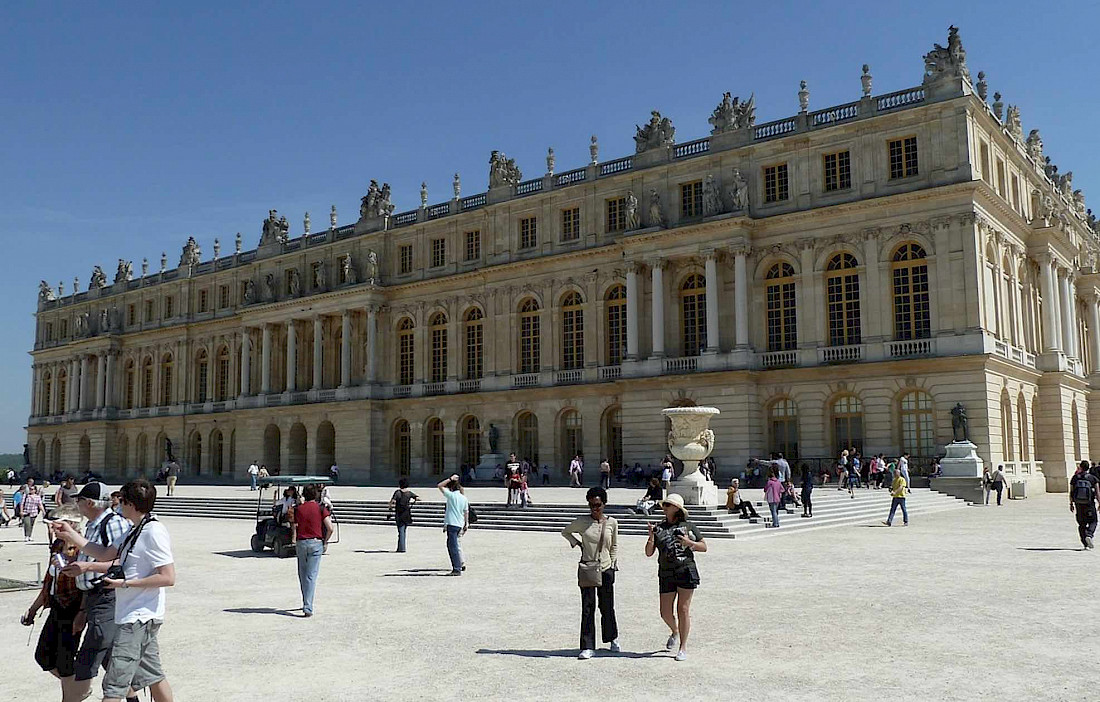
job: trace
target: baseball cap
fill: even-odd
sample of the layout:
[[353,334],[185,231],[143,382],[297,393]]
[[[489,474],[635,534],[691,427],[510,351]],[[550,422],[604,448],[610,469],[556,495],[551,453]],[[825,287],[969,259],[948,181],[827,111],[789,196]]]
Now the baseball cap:
[[89,482],[74,496],[77,498],[84,498],[97,501],[106,499],[109,494],[105,486],[98,482]]

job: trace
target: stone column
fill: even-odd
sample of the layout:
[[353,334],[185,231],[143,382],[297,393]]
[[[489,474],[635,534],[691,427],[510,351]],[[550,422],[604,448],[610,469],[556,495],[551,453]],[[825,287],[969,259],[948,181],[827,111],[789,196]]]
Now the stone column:
[[90,391],[89,382],[89,359],[87,355],[82,355],[80,359],[80,371],[79,394],[78,404],[76,409],[82,410],[88,407]]
[[96,397],[96,408],[99,409],[105,407],[105,395],[106,357],[105,353],[101,353],[97,355]]
[[373,383],[378,381],[377,367],[378,331],[378,319],[379,307],[375,305],[370,305],[367,310],[367,339],[366,343],[367,347],[367,383]]
[[293,319],[289,319],[287,323],[286,362],[286,392],[296,392],[297,360],[297,347],[295,323]]
[[319,315],[314,317],[313,322],[313,354],[312,387],[313,391],[322,389],[322,377],[323,369],[322,358],[323,350],[322,346],[323,342],[323,318]]
[[651,269],[652,291],[652,358],[663,358],[665,354],[664,342],[665,338],[664,307],[664,297],[665,293],[663,279],[663,270],[666,263],[663,259],[653,262]]
[[706,294],[705,302],[706,308],[706,342],[705,351],[716,354],[720,349],[719,318],[718,302],[720,289],[717,271],[717,254],[711,251],[706,253],[705,262]]
[[47,414],[52,415],[59,414],[62,410],[57,407],[58,385],[58,367],[55,363],[50,369],[51,373],[51,381],[50,392],[46,400],[47,410]]
[[1100,301],[1094,293],[1088,300],[1089,322],[1089,342],[1091,343],[1092,365],[1092,373],[1100,372]]
[[31,417],[39,416],[40,412],[41,402],[40,398],[41,392],[41,369],[36,365],[32,364],[32,383],[31,406]]
[[735,251],[735,327],[736,333],[735,342],[737,347],[742,348],[747,347],[749,343],[748,304],[748,285],[747,262],[748,249],[742,248]]
[[342,326],[341,353],[341,364],[340,387],[345,388],[351,386],[351,315],[350,310],[343,310],[341,321]]
[[241,397],[249,396],[250,392],[251,362],[251,341],[249,329],[247,327],[242,331],[241,354],[240,383],[240,393]]
[[105,375],[105,406],[110,407],[115,407],[117,403],[115,391],[115,377],[116,354],[112,351],[107,353]]
[[79,358],[73,358],[70,363],[69,383],[66,412],[73,412],[78,408],[79,396],[80,370],[80,363]]
[[1041,311],[1043,330],[1043,352],[1058,351],[1060,347],[1060,340],[1057,323],[1057,299],[1053,259],[1048,255],[1040,259],[1040,280],[1043,298]]
[[632,360],[637,360],[639,351],[638,336],[638,286],[636,266],[632,261],[628,266],[626,274],[626,341],[627,347],[626,358]]
[[266,394],[271,393],[271,347],[272,341],[270,325],[265,323],[262,329],[261,370],[261,393]]
[[1078,322],[1077,295],[1077,291],[1076,276],[1071,273],[1067,273],[1067,289],[1068,291],[1066,303],[1068,310],[1070,326],[1069,331],[1069,341],[1067,354],[1075,358],[1081,359],[1084,355],[1082,345],[1083,341],[1080,337],[1080,330]]
[[1070,292],[1070,283],[1068,271],[1060,270],[1058,275],[1062,350],[1068,356],[1075,356],[1075,351],[1073,341],[1073,327],[1072,300]]

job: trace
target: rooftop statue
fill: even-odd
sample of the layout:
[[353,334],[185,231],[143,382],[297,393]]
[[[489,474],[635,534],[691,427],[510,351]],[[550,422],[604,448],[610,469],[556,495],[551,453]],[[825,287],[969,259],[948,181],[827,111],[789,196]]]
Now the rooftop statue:
[[636,153],[642,153],[651,149],[669,146],[674,143],[675,129],[670,119],[662,116],[658,111],[654,110],[651,114],[651,120],[643,127],[636,124],[636,133],[634,137],[636,144]]
[[1072,188],[1073,172],[1068,170],[1065,174],[1060,176],[1056,183],[1061,194],[1067,198],[1072,198],[1073,186]]
[[277,218],[277,210],[271,209],[268,216],[263,222],[260,246],[264,246],[276,243],[286,243],[289,239],[289,225],[285,217]]
[[126,261],[119,259],[114,281],[115,284],[129,281],[133,278],[132,271],[132,262]]
[[330,212],[330,228],[334,230],[337,226],[338,217],[336,206],[332,204]]
[[501,152],[493,150],[490,157],[489,189],[505,186],[514,186],[522,180],[522,173],[515,163],[514,159],[509,159]]
[[1086,213],[1086,206],[1085,197],[1081,189],[1077,189],[1072,192],[1075,210],[1080,215],[1084,216]]
[[201,249],[193,237],[189,237],[182,250],[179,267],[193,267],[199,264],[201,257]]
[[1022,139],[1022,130],[1019,106],[1014,105],[1009,105],[1006,114],[1006,125],[1010,134],[1017,140]]
[[39,302],[46,302],[56,300],[54,292],[50,285],[46,281],[42,280],[39,286]]
[[754,126],[755,120],[755,103],[754,94],[745,102],[740,102],[739,97],[732,97],[730,92],[723,93],[723,99],[715,109],[708,121],[712,126],[712,135]]
[[391,192],[390,185],[384,182],[380,189],[377,180],[371,179],[367,193],[361,200],[360,219],[371,219],[390,216],[394,209],[394,205],[390,202]]
[[1043,143],[1038,129],[1032,129],[1029,134],[1026,140],[1026,145],[1029,156],[1041,164],[1045,163],[1043,153]]
[[944,78],[962,77],[970,81],[970,76],[966,63],[966,52],[962,46],[957,27],[951,26],[949,30],[948,44],[946,48],[937,43],[932,50],[924,56],[925,68],[924,83],[929,83]]
[[107,279],[105,274],[102,270],[100,266],[96,265],[94,268],[90,278],[89,290],[96,289],[100,289],[106,286]]

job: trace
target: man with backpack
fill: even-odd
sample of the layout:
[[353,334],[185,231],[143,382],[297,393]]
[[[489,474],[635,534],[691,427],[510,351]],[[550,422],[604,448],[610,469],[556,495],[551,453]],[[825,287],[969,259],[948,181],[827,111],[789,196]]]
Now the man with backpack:
[[1097,508],[1100,497],[1098,490],[1100,479],[1090,473],[1088,461],[1081,461],[1070,483],[1070,511],[1075,514],[1078,525],[1080,540],[1086,550],[1094,549],[1093,539],[1096,530],[1098,517]]

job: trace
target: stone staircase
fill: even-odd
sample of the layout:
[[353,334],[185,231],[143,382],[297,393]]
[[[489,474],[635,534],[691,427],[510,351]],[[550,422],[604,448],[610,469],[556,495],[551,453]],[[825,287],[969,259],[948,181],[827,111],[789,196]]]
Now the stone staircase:
[[[780,513],[780,529],[766,528],[771,521],[766,502],[755,502],[760,520],[743,520],[722,508],[710,507],[690,507],[691,518],[706,538],[754,538],[885,520],[891,500],[887,490],[857,490],[854,500],[844,491],[826,487],[814,490],[814,518],[801,518],[801,507]],[[509,531],[559,531],[574,519],[588,513],[582,504],[538,504],[523,509],[496,503],[472,503],[480,520],[470,528]],[[249,520],[255,518],[257,501],[243,497],[162,497],[157,500],[157,514],[162,516]],[[338,522],[346,524],[393,525],[386,501],[336,500],[333,506]],[[914,489],[906,502],[911,519],[919,519],[924,515],[967,506],[965,501],[925,489]],[[621,535],[647,535],[647,523],[659,521],[662,517],[657,509],[648,517],[635,514],[624,505],[609,505],[606,512],[618,520]],[[413,507],[414,527],[442,528],[444,503],[422,501]],[[901,523],[900,510],[894,521]]]

